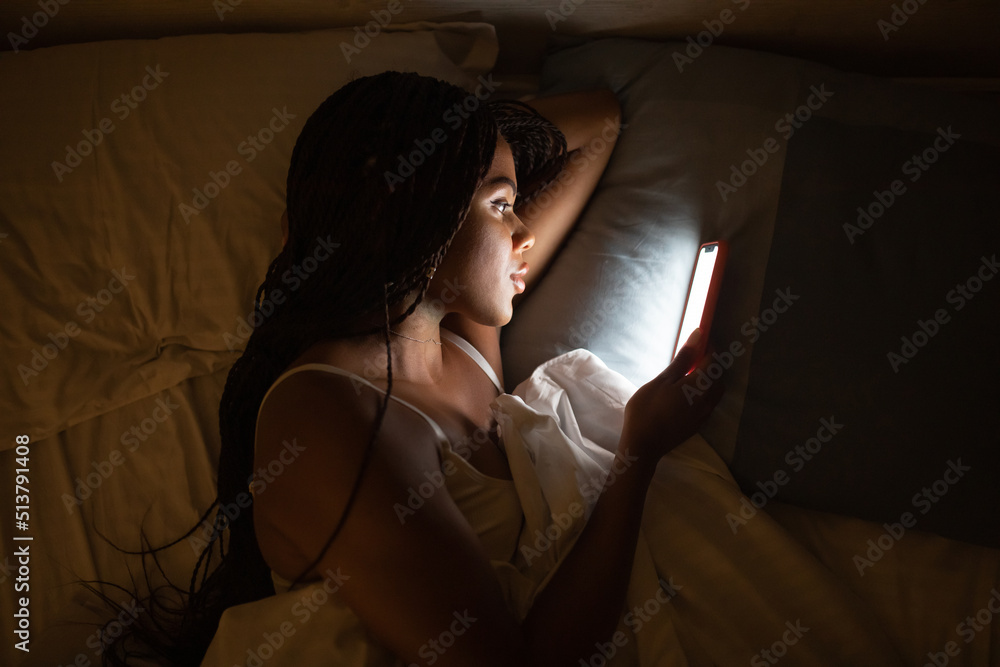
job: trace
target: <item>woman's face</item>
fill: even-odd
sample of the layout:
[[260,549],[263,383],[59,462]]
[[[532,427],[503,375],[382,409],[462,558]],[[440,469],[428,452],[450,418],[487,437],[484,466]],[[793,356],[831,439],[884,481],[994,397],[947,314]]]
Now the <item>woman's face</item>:
[[443,308],[443,313],[458,312],[483,325],[501,326],[509,322],[513,312],[511,300],[521,289],[511,276],[525,268],[522,253],[533,245],[535,237],[514,213],[516,186],[514,162],[508,143],[500,137],[490,170],[483,184],[474,194],[468,215],[455,237],[429,285],[425,300],[437,308]]

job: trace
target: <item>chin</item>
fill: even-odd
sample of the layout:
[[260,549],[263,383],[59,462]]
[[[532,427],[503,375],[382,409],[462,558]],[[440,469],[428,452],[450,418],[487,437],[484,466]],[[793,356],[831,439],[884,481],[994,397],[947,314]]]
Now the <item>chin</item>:
[[514,308],[512,299],[506,301],[504,305],[503,318],[503,322],[502,322],[496,326],[502,326],[508,324],[511,320],[513,316]]
[[501,327],[507,324],[511,321],[513,313],[513,307],[509,301],[500,306],[490,317],[484,319],[483,325],[497,327]]
[[486,326],[501,327],[509,323],[512,318],[513,310],[508,303],[506,307],[502,307],[489,316],[483,319],[482,324]]

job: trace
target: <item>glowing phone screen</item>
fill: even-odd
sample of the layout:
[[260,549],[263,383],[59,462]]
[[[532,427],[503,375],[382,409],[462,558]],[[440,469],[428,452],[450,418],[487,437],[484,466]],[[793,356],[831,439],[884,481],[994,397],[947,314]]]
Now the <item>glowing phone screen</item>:
[[717,245],[710,245],[703,248],[699,254],[678,338],[674,352],[674,358],[694,329],[701,325],[712,277],[719,254]]

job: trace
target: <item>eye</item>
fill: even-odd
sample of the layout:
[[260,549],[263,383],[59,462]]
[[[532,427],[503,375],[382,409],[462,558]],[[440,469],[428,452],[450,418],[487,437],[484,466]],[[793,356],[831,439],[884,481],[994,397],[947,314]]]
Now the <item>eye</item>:
[[494,205],[501,209],[501,214],[505,214],[511,207],[511,204],[505,200],[501,199],[499,200],[495,200],[490,203],[494,204]]

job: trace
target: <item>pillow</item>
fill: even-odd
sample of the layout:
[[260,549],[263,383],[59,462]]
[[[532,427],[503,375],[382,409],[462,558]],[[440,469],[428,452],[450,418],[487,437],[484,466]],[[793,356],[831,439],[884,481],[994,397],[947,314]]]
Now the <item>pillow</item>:
[[600,186],[545,278],[520,306],[501,337],[506,379],[513,388],[540,362],[577,347],[587,347],[638,387],[668,365],[698,245],[722,238],[730,243],[729,259],[710,337],[715,353],[712,367],[697,379],[702,389],[721,377],[728,390],[702,433],[726,461],[752,502],[741,517],[720,517],[736,530],[772,498],[876,521],[898,523],[908,512],[912,527],[1000,547],[1000,526],[982,520],[983,510],[1000,505],[1000,409],[1000,348],[1000,280],[995,280],[1000,237],[993,205],[985,198],[1000,177],[1000,139],[993,108],[977,100],[849,73],[797,59],[718,46],[685,61],[685,44],[606,38],[550,54],[542,75],[542,94],[606,86],[616,91],[623,108],[623,130]]
[[[321,101],[352,78],[394,69],[432,75],[473,90],[494,63],[498,48],[493,27],[485,24],[422,24],[399,25],[362,43],[351,29],[288,34],[204,35],[80,44],[0,55],[1,112],[7,133],[0,147],[0,297],[7,310],[0,324],[0,341],[9,370],[0,381],[1,430],[41,439],[89,418],[231,364],[246,345],[254,292],[281,244],[278,220],[284,207],[284,185],[292,147],[305,120]],[[0,447],[13,447],[10,437]]]

